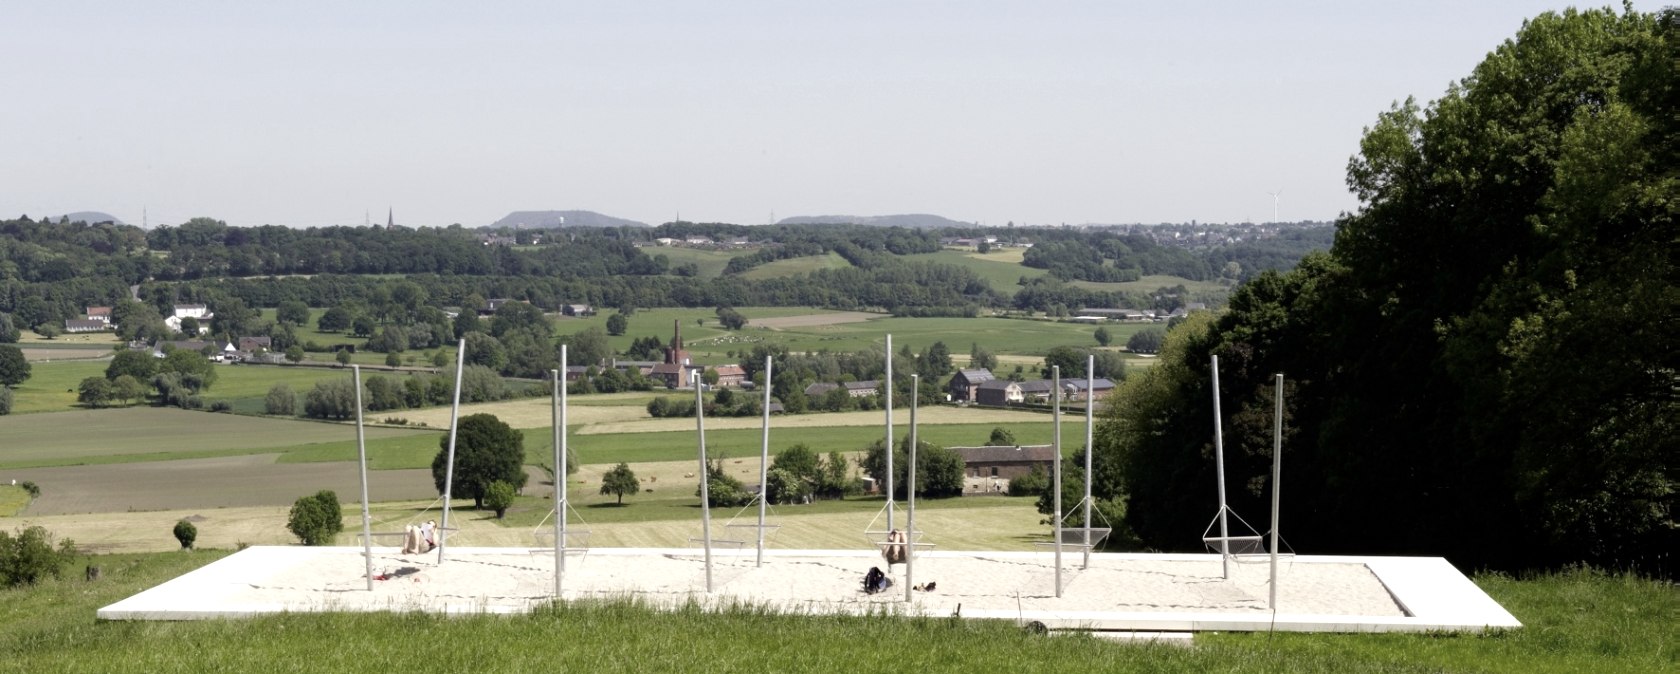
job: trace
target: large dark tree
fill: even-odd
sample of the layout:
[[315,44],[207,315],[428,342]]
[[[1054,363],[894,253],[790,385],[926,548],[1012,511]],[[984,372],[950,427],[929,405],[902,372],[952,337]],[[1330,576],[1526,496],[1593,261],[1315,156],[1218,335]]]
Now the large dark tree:
[[1445,554],[1464,565],[1512,568],[1584,560],[1674,572],[1663,551],[1680,548],[1680,432],[1680,285],[1674,205],[1680,203],[1676,17],[1597,10],[1539,15],[1432,105],[1398,104],[1366,132],[1347,179],[1363,205],[1342,221],[1331,254],[1308,256],[1292,273],[1264,273],[1243,287],[1217,322],[1194,319],[1169,333],[1159,364],[1125,389],[1099,437],[1098,482],[1118,471],[1131,500],[1127,518],[1147,544],[1168,550],[1199,547],[1196,535],[1214,512],[1208,356],[1219,355],[1229,483],[1239,512],[1263,514],[1268,490],[1273,373],[1285,372],[1284,529],[1296,550]]
[[[508,483],[516,489],[522,489],[527,481],[524,465],[523,435],[491,414],[473,414],[459,419],[456,440],[452,498],[473,498],[476,507],[483,508],[484,498],[493,482],[500,481]],[[440,449],[432,464],[435,486],[441,494],[445,488],[449,438],[447,434],[440,438]]]
[[19,348],[9,345],[0,345],[0,386],[15,386],[30,378],[32,369]]

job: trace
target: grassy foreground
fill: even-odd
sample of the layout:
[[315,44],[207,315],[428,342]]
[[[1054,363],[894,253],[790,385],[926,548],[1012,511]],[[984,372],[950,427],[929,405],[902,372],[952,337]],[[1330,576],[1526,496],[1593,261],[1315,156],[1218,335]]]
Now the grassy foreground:
[[0,590],[0,659],[10,671],[47,672],[305,671],[380,672],[414,669],[439,672],[491,671],[786,672],[882,671],[1107,672],[1674,672],[1680,592],[1672,584],[1587,571],[1565,572],[1528,580],[1482,575],[1477,582],[1529,626],[1523,629],[1480,634],[1350,635],[1200,634],[1191,648],[1115,644],[1078,635],[1048,637],[1031,634],[1009,623],[885,616],[847,617],[772,614],[747,607],[712,615],[693,609],[661,614],[629,603],[571,605],[526,616],[449,618],[418,614],[283,615],[250,620],[177,623],[103,623],[92,618],[96,609],[228,554],[222,550],[95,557],[105,576],[99,581],[62,579],[19,590]]

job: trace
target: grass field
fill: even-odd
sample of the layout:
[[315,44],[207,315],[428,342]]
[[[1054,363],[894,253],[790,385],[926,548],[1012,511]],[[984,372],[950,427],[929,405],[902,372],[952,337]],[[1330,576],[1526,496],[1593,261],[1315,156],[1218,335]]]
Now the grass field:
[[1461,634],[1199,634],[1192,648],[1122,644],[1076,635],[1045,637],[1007,622],[885,616],[788,615],[745,606],[710,614],[693,608],[664,613],[627,602],[580,602],[524,616],[381,614],[285,614],[247,620],[176,622],[100,622],[89,619],[95,610],[226,556],[225,550],[103,555],[86,560],[104,571],[100,581],[83,581],[79,565],[67,577],[16,590],[0,590],[0,660],[15,671],[48,674],[63,672],[283,671],[382,672],[423,666],[434,671],[597,671],[758,673],[910,670],[934,672],[1216,672],[1431,673],[1672,672],[1680,665],[1674,646],[1680,639],[1680,592],[1672,584],[1587,571],[1564,572],[1521,580],[1482,574],[1475,581],[1528,626],[1520,629]]
[[741,279],[759,280],[792,276],[798,274],[804,274],[823,269],[835,269],[850,268],[852,264],[839,255],[831,252],[823,255],[792,258],[773,261],[753,268],[740,274]]
[[753,253],[757,249],[751,248],[728,250],[712,250],[673,246],[642,249],[650,256],[666,255],[672,267],[687,263],[695,264],[699,271],[697,278],[708,280],[720,276],[730,260],[735,257]]
[[1137,281],[1109,283],[1082,281],[1074,281],[1072,285],[1096,290],[1147,293],[1163,287],[1172,287],[1183,284],[1191,294],[1200,296],[1229,293],[1230,287],[1215,281],[1196,281],[1174,276],[1155,275],[1142,277]]
[[1036,278],[1048,274],[1046,270],[1021,266],[1023,248],[1004,248],[983,254],[973,251],[945,249],[932,253],[903,256],[907,260],[933,262],[952,265],[971,270],[988,282],[992,288],[1006,295],[1014,295],[1021,277]]
[[[275,384],[285,383],[300,395],[312,388],[316,382],[330,379],[351,377],[349,369],[235,364],[216,365],[217,380],[200,395],[207,405],[220,401],[231,403],[235,412],[243,414],[260,414],[264,412],[263,398]],[[109,361],[58,361],[32,364],[31,378],[15,389],[14,414],[66,411],[80,408],[75,390],[81,380],[88,377],[103,376]],[[403,376],[384,369],[382,365],[374,369],[364,369],[364,378],[376,374],[387,376]]]
[[11,517],[22,511],[29,503],[31,499],[27,491],[22,487],[9,484],[0,485],[0,518]]
[[[7,439],[0,451],[0,466],[12,468],[98,463],[116,456],[135,461],[136,455],[154,455],[150,460],[217,453],[244,453],[351,440],[353,452],[354,428],[348,425],[184,411],[172,408],[133,407],[120,409],[80,410],[48,414],[0,417],[0,433]],[[420,435],[435,436],[435,432],[385,428],[369,428],[367,437],[377,439]]]

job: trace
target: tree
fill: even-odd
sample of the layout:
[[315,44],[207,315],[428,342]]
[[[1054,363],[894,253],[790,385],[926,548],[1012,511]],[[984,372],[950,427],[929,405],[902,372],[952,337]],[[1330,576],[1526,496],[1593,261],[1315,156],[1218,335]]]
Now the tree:
[[1020,446],[1011,431],[1002,427],[994,427],[986,444],[989,446]]
[[[455,498],[472,498],[477,508],[484,508],[484,498],[491,483],[500,480],[522,490],[528,478],[524,470],[524,436],[491,414],[473,414],[460,419],[457,426],[455,463],[451,496]],[[436,487],[440,493],[444,493],[448,456],[448,435],[439,439],[440,449],[431,465]]]
[[1099,346],[1108,347],[1112,340],[1112,336],[1105,326],[1099,326],[1094,333],[1094,337]]
[[402,361],[402,357],[396,352],[387,353],[385,360],[385,365],[389,367],[397,367],[401,365]]
[[490,369],[499,371],[507,365],[508,356],[500,341],[490,335],[480,332],[469,332],[464,335],[465,345],[464,363],[480,365]]
[[125,375],[130,376],[139,381],[149,381],[156,373],[159,365],[158,360],[145,350],[129,349],[116,352],[105,371],[105,377],[114,380]]
[[[916,471],[918,495],[933,498],[960,496],[963,484],[964,464],[960,456],[955,451],[920,440],[918,446]],[[883,441],[877,440],[867,448],[865,456],[860,462],[860,467],[879,484],[885,485],[886,465]],[[895,447],[894,462],[894,490],[896,498],[904,498],[908,493],[907,479],[909,475],[908,436]]]
[[748,319],[733,308],[720,306],[715,310],[720,323],[725,329],[732,330],[739,330],[747,324]]
[[580,365],[596,365],[605,363],[612,358],[612,350],[606,334],[601,328],[592,326],[572,335],[564,341],[570,345],[568,354],[570,363]]
[[185,519],[181,519],[175,524],[172,530],[174,536],[180,544],[183,549],[192,549],[194,543],[197,535],[197,530],[195,524]]
[[14,387],[29,379],[31,375],[31,364],[26,361],[21,350],[15,346],[0,344],[0,386]]
[[176,349],[169,352],[159,365],[159,374],[173,373],[178,375],[180,383],[193,392],[208,390],[218,377],[214,365],[201,353],[183,349]]
[[62,328],[55,322],[46,322],[35,326],[34,331],[45,339],[51,340],[62,334]]
[[1127,342],[1127,348],[1129,352],[1144,354],[1157,354],[1165,340],[1165,331],[1158,328],[1145,328],[1132,335]]
[[327,419],[352,419],[356,413],[356,390],[353,382],[348,378],[334,378],[316,382],[311,390],[305,395],[304,413],[308,418]]
[[265,414],[289,416],[296,415],[296,396],[287,383],[281,382],[271,387],[264,398]]
[[994,370],[998,365],[998,360],[996,356],[989,351],[981,347],[976,343],[971,343],[971,348],[969,368],[974,369],[981,369]]
[[0,313],[0,343],[17,343],[21,337],[21,332],[15,325],[10,314]]
[[140,379],[131,375],[123,374],[112,380],[112,389],[114,398],[126,404],[145,398],[146,390]]
[[350,323],[351,335],[357,337],[369,337],[373,335],[377,329],[377,324],[372,317],[365,315],[358,315]]
[[[1680,549],[1673,513],[1680,510],[1680,404],[1673,373],[1680,370],[1680,333],[1665,328],[1680,319],[1672,207],[1680,174],[1680,132],[1673,65],[1680,54],[1680,15],[1592,10],[1543,14],[1528,21],[1439,99],[1425,106],[1409,100],[1377,116],[1348,166],[1348,183],[1361,205],[1341,220],[1329,253],[1308,255],[1289,273],[1259,272],[1234,293],[1226,314],[1199,322],[1199,312],[1167,333],[1157,364],[1111,400],[1112,418],[1098,435],[1098,485],[1105,453],[1122,481],[1105,495],[1129,498],[1126,519],[1147,545],[1162,546],[1205,522],[1213,470],[1205,420],[1183,410],[1205,408],[1211,392],[1209,356],[1219,355],[1221,409],[1227,416],[1226,467],[1234,509],[1264,511],[1269,480],[1271,407],[1283,396],[1285,451],[1309,457],[1287,481],[1312,502],[1283,505],[1297,548],[1447,556],[1464,565],[1509,569],[1554,566],[1579,561],[1659,571],[1672,563],[1651,551]],[[1290,374],[1282,392],[1269,377],[1276,371]]]
[[52,534],[41,526],[31,526],[18,531],[16,536],[0,530],[0,585],[11,587],[30,585],[49,577],[56,578],[60,576],[63,567],[76,557],[76,548],[70,539],[61,540],[55,548]]
[[609,316],[606,322],[606,328],[609,335],[616,336],[620,336],[624,335],[628,327],[628,320],[622,312],[615,312],[613,315]]
[[302,301],[292,300],[285,300],[280,302],[276,311],[276,320],[283,323],[289,323],[300,326],[307,324],[310,316],[310,311],[308,305]]
[[769,472],[778,472],[782,474],[782,479],[769,481],[765,495],[774,503],[782,504],[802,502],[806,497],[814,495],[822,472],[820,456],[805,444],[801,443],[787,448],[775,456],[769,468]]
[[354,316],[349,310],[341,306],[336,306],[328,309],[317,319],[318,331],[330,333],[341,332],[351,327]]
[[316,546],[325,544],[331,541],[332,537],[342,531],[343,526],[341,509],[335,491],[323,490],[314,495],[299,498],[292,507],[288,515],[287,528],[307,546]]
[[[744,506],[752,501],[753,496],[738,479],[728,474],[721,458],[708,462],[706,490],[708,504],[712,507],[735,507]],[[700,496],[701,489],[697,486],[695,495]]]
[[622,462],[603,475],[601,488],[599,493],[603,495],[616,495],[618,504],[622,505],[624,496],[639,493],[640,489],[640,482],[631,468],[626,464]]
[[182,318],[180,324],[181,328],[180,330],[182,334],[195,338],[202,333],[200,323],[196,317],[188,316]]
[[337,363],[341,365],[347,365],[351,363],[352,359],[351,353],[346,349],[340,349],[336,351],[334,358]]
[[10,413],[12,409],[14,401],[14,395],[9,387],[0,386],[0,416],[6,415]]
[[701,379],[704,384],[709,387],[715,386],[719,380],[720,376],[715,368],[707,367],[701,372]]
[[284,356],[287,361],[293,363],[298,363],[305,359],[305,352],[302,346],[296,344],[292,344],[285,349]]
[[96,376],[84,378],[78,385],[78,402],[93,408],[105,407],[114,397],[111,381],[102,377]]
[[484,505],[494,511],[498,520],[504,519],[507,509],[515,502],[515,488],[506,481],[497,480],[491,482],[485,493],[484,500]]

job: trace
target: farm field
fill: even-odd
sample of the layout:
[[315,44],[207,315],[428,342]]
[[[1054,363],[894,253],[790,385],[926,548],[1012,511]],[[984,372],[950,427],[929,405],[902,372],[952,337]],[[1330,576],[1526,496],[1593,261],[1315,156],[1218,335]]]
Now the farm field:
[[1150,292],[1160,288],[1184,285],[1188,291],[1194,295],[1203,295],[1228,293],[1231,288],[1216,281],[1194,281],[1180,277],[1155,275],[1142,277],[1136,281],[1110,283],[1083,281],[1074,281],[1070,285],[1096,290],[1128,292]]
[[721,276],[730,259],[739,256],[752,254],[758,249],[752,247],[728,250],[712,250],[677,246],[646,248],[642,250],[651,257],[665,255],[672,267],[682,264],[691,263],[696,265],[699,271],[697,278],[708,280]]
[[1047,275],[1047,270],[1026,267],[1021,265],[1024,248],[1003,248],[983,254],[970,250],[944,249],[936,252],[903,256],[906,260],[934,262],[956,266],[971,270],[988,282],[993,289],[1007,296],[1014,295],[1021,277],[1035,278]]
[[852,267],[851,263],[839,255],[833,252],[822,255],[801,257],[778,260],[763,264],[741,273],[740,278],[752,280],[759,280],[792,276],[798,274],[805,274],[823,269],[840,269]]
[[[904,318],[883,316],[875,320],[773,330],[757,329],[750,321],[744,330],[713,339],[690,339],[685,336],[689,351],[707,355],[703,362],[716,362],[726,359],[729,350],[741,351],[759,343],[776,343],[796,352],[878,350],[883,348],[886,334],[892,334],[895,352],[907,345],[914,351],[920,352],[938,341],[943,341],[955,357],[965,357],[975,342],[995,354],[1015,354],[1041,357],[1055,346],[1095,347],[1095,325],[988,317],[970,318]],[[1106,326],[1116,342],[1122,343],[1133,334],[1150,325],[1111,323]]]
[[85,361],[78,360],[31,364],[31,377],[13,389],[14,406],[10,416],[0,418],[0,429],[4,429],[12,418],[39,412],[69,410],[77,404],[76,387],[82,379],[94,376],[102,376],[107,366],[106,361]]
[[[54,413],[0,417],[0,434],[7,438],[0,450],[0,467],[59,466],[117,460],[127,463],[147,454],[158,458],[209,453],[251,453],[255,450],[302,446],[318,443],[351,441],[353,452],[354,430],[351,425],[209,413],[142,406],[116,409],[78,410]],[[435,432],[388,428],[368,428],[369,439],[397,438],[420,435],[435,436]]]

